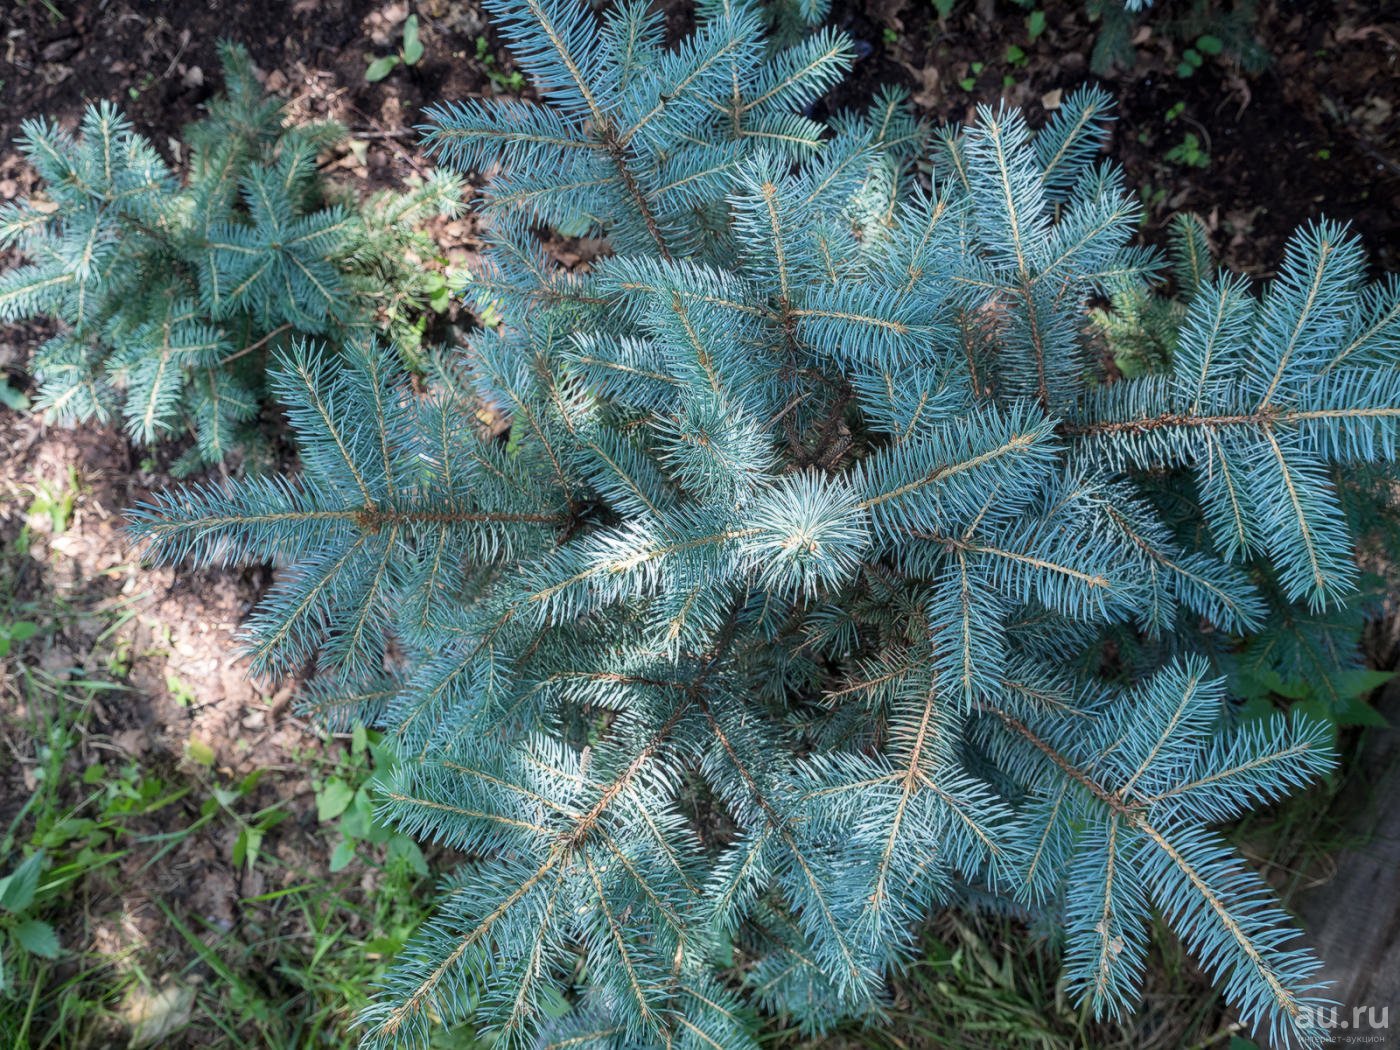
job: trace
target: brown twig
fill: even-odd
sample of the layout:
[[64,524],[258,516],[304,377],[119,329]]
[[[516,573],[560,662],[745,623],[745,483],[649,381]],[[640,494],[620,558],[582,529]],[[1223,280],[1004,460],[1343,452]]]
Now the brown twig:
[[283,332],[294,327],[289,323],[284,323],[257,341],[222,359],[219,365],[226,365],[258,349]]

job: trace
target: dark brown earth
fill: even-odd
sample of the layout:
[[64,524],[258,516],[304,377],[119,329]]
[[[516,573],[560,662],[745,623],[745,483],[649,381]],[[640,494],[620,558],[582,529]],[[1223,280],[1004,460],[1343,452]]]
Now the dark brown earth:
[[[1095,32],[1081,0],[1045,2],[1046,30],[1032,42],[1026,27],[1027,9],[1006,0],[961,0],[943,23],[929,0],[836,0],[830,19],[851,34],[863,56],[832,104],[857,106],[886,82],[907,86],[921,110],[939,120],[968,120],[978,104],[1005,98],[1038,122],[1053,95],[1098,78],[1118,100],[1120,119],[1110,152],[1156,200],[1148,235],[1172,212],[1191,209],[1211,219],[1229,261],[1262,275],[1276,266],[1284,239],[1295,226],[1318,215],[1349,221],[1362,235],[1379,271],[1395,271],[1400,200],[1400,15],[1386,0],[1260,0],[1256,39],[1274,60],[1263,72],[1248,75],[1221,56],[1185,80],[1174,73],[1186,43],[1152,28],[1190,5],[1184,0],[1160,0],[1139,32],[1135,66],[1097,78],[1087,68]],[[511,70],[476,3],[428,0],[413,6],[423,24],[424,60],[373,85],[362,76],[371,57],[391,51],[409,4],[351,0],[213,0],[199,5],[116,0],[108,3],[51,1],[64,17],[56,19],[44,0],[19,0],[2,16],[0,140],[8,144],[22,119],[39,113],[71,122],[85,99],[114,98],[160,145],[192,117],[217,85],[214,43],[225,35],[245,43],[276,89],[292,97],[297,115],[336,116],[369,141],[368,173],[374,182],[391,182],[419,166],[411,130],[427,102],[498,91],[489,78]],[[1211,159],[1205,168],[1186,167],[1163,158],[1189,132],[1196,134]],[[0,200],[27,182],[16,155],[0,151]],[[672,31],[688,24],[686,4],[673,4]],[[979,61],[984,66],[970,93],[959,85]],[[1012,44],[1026,52],[1022,66],[1004,60]],[[487,40],[486,58],[478,58],[478,37]]]
[[[869,4],[837,0],[832,19],[869,49],[852,81],[837,91],[838,105],[858,106],[883,82],[905,84],[921,109],[939,121],[971,121],[977,105],[1003,99],[1024,109],[1033,125],[1044,119],[1045,103],[1087,81],[1100,81],[1118,101],[1118,120],[1109,154],[1127,170],[1128,180],[1155,201],[1146,233],[1152,239],[1172,213],[1191,210],[1207,218],[1228,263],[1263,277],[1279,264],[1283,243],[1295,226],[1319,216],[1348,221],[1361,234],[1378,272],[1393,272],[1400,256],[1400,8],[1381,0],[1260,0],[1256,25],[1257,40],[1274,59],[1267,69],[1252,76],[1224,61],[1211,60],[1190,79],[1176,76],[1183,43],[1151,28],[1190,4],[1160,1],[1139,33],[1136,65],[1100,78],[1087,69],[1094,33],[1082,2],[1045,2],[1046,30],[1033,44],[1028,38],[1026,9],[1014,3],[958,3],[947,23],[939,23],[932,4],[921,0],[874,0]],[[1194,132],[1211,156],[1208,168],[1184,167],[1163,158],[1189,132]],[[1017,68],[1004,60],[1011,44],[1025,51],[1025,65]],[[984,64],[971,93],[960,86],[977,62]],[[1002,90],[1003,76],[1014,75],[1015,86]]]

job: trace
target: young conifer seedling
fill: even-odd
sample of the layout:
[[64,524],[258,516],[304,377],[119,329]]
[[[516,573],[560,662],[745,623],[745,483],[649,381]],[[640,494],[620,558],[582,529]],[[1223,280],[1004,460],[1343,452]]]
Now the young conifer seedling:
[[26,121],[20,145],[43,179],[47,200],[0,205],[0,246],[14,245],[31,261],[0,276],[0,321],[43,315],[59,321],[63,329],[36,352],[32,364],[39,389],[38,406],[63,423],[120,416],[132,441],[149,447],[168,434],[190,431],[197,440],[175,468],[179,474],[220,462],[258,437],[249,423],[259,412],[270,349],[313,334],[337,342],[380,327],[391,331],[409,354],[417,320],[441,278],[407,257],[427,258],[431,244],[414,229],[424,216],[460,208],[460,180],[439,175],[405,193],[381,193],[359,204],[337,192],[317,170],[316,155],[345,135],[333,124],[286,126],[281,103],[263,92],[244,48],[220,45],[227,92],[210,101],[208,117],[185,130],[189,177],[182,183],[147,139],[109,102],[88,107],[76,137],[45,121]]
[[[1393,462],[1400,414],[1396,287],[1366,289],[1357,241],[1327,222],[1300,231],[1262,297],[1228,274],[1192,288],[1168,363],[1135,378],[1120,378],[1090,330],[1091,306],[1157,273],[1155,253],[1129,246],[1139,214],[1117,168],[1099,161],[1110,105],[1099,90],[1080,90],[1036,133],[1015,111],[983,109],[973,125],[927,135],[893,94],[820,124],[804,114],[850,65],[848,41],[830,31],[769,51],[756,9],[744,3],[704,4],[693,35],[669,50],[645,3],[595,12],[579,0],[489,0],[490,10],[542,101],[453,102],[434,108],[426,139],[439,158],[462,172],[483,172],[492,261],[473,283],[505,323],[474,338],[441,388],[424,395],[407,386],[389,350],[353,351],[342,367],[306,346],[284,355],[274,383],[301,441],[303,476],[172,491],[138,512],[135,531],[162,561],[278,561],[283,575],[248,625],[257,672],[279,676],[317,667],[310,705],[332,723],[380,726],[403,756],[380,804],[387,820],[467,856],[363,1018],[369,1046],[424,1045],[433,1026],[471,1020],[507,1047],[756,1047],[756,1010],[822,1033],[845,1016],[876,1016],[930,909],[995,898],[1060,925],[1070,988],[1102,1018],[1130,1015],[1140,995],[1151,914],[1159,913],[1250,1026],[1281,1044],[1318,1045],[1319,970],[1264,883],[1212,827],[1287,794],[1332,767],[1324,726],[1282,714],[1239,725],[1211,656],[1268,625],[1286,601],[1331,609],[1357,578],[1330,464]],[[540,229],[589,226],[608,246],[592,264],[563,270],[541,248]]]

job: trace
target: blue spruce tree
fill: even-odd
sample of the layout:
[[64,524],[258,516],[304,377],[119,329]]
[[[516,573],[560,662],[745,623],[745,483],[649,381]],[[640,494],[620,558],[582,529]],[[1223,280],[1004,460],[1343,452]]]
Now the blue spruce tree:
[[[1151,914],[1161,914],[1251,1027],[1282,1044],[1318,1046],[1319,969],[1262,882],[1211,827],[1309,783],[1334,761],[1322,726],[1287,715],[1236,725],[1216,669],[1218,656],[1295,603],[1334,609],[1355,585],[1351,542],[1331,472],[1336,464],[1392,463],[1400,430],[1400,301],[1395,284],[1366,288],[1358,243],[1328,222],[1303,229],[1262,297],[1232,276],[1200,273],[1161,369],[1118,379],[1089,323],[1091,307],[1154,279],[1159,256],[1129,244],[1140,214],[1117,169],[1099,160],[1111,104],[1098,90],[1079,91],[1036,133],[1013,111],[983,109],[972,126],[928,133],[893,93],[820,125],[804,114],[850,65],[848,42],[829,31],[771,50],[748,3],[705,3],[693,35],[670,50],[643,2],[595,13],[580,0],[489,0],[500,31],[544,100],[448,103],[431,111],[427,142],[453,168],[491,173],[482,201],[492,252],[473,289],[506,323],[479,333],[423,394],[380,348],[351,349],[346,367],[303,345],[284,356],[273,382],[300,440],[303,476],[187,488],[139,510],[135,530],[162,561],[279,562],[283,574],[247,627],[258,673],[318,672],[308,704],[335,726],[358,720],[383,728],[403,756],[381,809],[399,828],[467,855],[364,1019],[368,1045],[424,1045],[433,1026],[472,1019],[507,1047],[755,1047],[754,1008],[823,1032],[844,1016],[876,1016],[930,909],[991,896],[1060,924],[1070,985],[1102,1018],[1130,1013],[1140,992]],[[539,230],[562,225],[606,238],[601,257],[566,271],[542,251]]]
[[45,315],[63,327],[32,356],[40,409],[62,424],[120,417],[132,442],[151,447],[167,436],[188,432],[195,440],[175,469],[183,475],[259,444],[253,421],[261,408],[267,349],[308,336],[339,338],[375,328],[392,330],[401,351],[413,355],[416,315],[425,311],[440,276],[405,261],[431,244],[413,228],[426,215],[458,211],[461,180],[445,174],[403,193],[380,192],[358,206],[346,200],[318,172],[316,154],[345,135],[336,124],[285,126],[282,103],[264,93],[245,49],[225,43],[219,49],[227,90],[210,101],[208,117],[184,129],[188,174],[182,183],[149,141],[108,101],[87,107],[77,137],[44,120],[25,121],[20,147],[44,180],[46,200],[0,204],[0,247],[17,247],[29,261],[0,275],[0,322]]

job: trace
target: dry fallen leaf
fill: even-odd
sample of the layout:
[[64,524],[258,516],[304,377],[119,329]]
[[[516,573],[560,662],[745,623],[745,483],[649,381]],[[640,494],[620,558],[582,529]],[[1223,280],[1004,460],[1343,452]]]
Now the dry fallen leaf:
[[901,62],[902,65],[918,83],[918,88],[911,95],[911,101],[917,106],[927,110],[935,109],[942,98],[940,84],[941,78],[938,70],[933,64],[917,65]]
[[131,1029],[129,1047],[133,1050],[158,1045],[189,1022],[196,992],[192,987],[173,985],[157,990],[149,990],[135,983],[122,1005],[120,1013]]

